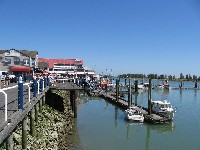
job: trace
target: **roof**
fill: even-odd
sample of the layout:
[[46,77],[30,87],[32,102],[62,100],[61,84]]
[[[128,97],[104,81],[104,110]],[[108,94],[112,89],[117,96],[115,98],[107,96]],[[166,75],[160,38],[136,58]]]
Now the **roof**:
[[22,66],[11,66],[10,69],[11,71],[16,72],[30,72],[30,67]]
[[6,52],[10,52],[8,51],[12,50],[16,51],[24,55],[32,58],[36,58],[37,54],[38,56],[38,51],[32,50],[21,50],[11,49],[9,50],[0,50],[0,54],[2,54]]
[[38,62],[45,62],[49,64],[49,68],[54,68],[54,64],[60,64],[71,65],[69,64],[74,65],[78,63],[76,62],[79,61],[78,65],[79,64],[83,65],[83,60],[71,59],[62,59],[48,58],[38,58]]

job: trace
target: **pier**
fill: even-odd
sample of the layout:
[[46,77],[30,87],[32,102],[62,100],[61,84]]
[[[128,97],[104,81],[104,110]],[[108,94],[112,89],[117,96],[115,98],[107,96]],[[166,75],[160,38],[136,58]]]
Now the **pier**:
[[[154,124],[167,123],[171,122],[171,119],[163,116],[160,114],[159,114],[152,112],[151,103],[152,100],[151,95],[152,88],[151,87],[151,79],[149,79],[148,97],[148,108],[147,108],[140,106],[137,105],[137,102],[133,103],[132,100],[132,94],[138,94],[138,88],[134,88],[134,92],[132,89],[131,84],[131,79],[129,79],[129,85],[126,86],[127,91],[120,91],[119,79],[116,79],[116,85],[115,92],[101,92],[100,96],[105,99],[117,106],[123,109],[124,110],[128,109],[130,107],[134,107],[134,109],[140,112],[144,115],[144,121],[150,123]],[[120,94],[125,94],[127,93],[128,95],[128,100],[126,100],[123,98],[121,98]],[[135,87],[137,87],[138,82],[135,82]]]
[[[30,132],[31,136],[35,136],[35,124],[38,123],[38,114],[42,112],[42,108],[46,101],[46,97],[49,91],[54,90],[64,90],[69,91],[70,95],[70,103],[75,119],[77,116],[77,108],[76,104],[77,92],[75,92],[83,89],[72,82],[68,81],[69,82],[56,83],[51,87],[45,78],[44,80],[40,81],[34,80],[33,83],[26,83],[20,82],[17,84],[12,84],[6,88],[0,89],[0,100],[1,98],[0,107],[0,144],[5,143],[7,150],[13,150],[13,133],[16,127],[21,123],[22,129],[22,149],[27,149],[27,136],[28,132],[27,125],[29,119],[30,121]],[[56,99],[55,102],[51,102],[56,104]]]

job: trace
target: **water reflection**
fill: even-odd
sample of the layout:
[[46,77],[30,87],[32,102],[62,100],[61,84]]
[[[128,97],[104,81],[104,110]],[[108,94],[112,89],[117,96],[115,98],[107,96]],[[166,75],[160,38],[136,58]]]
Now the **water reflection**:
[[132,132],[131,131],[132,128],[130,127],[134,127],[133,128],[137,126],[145,127],[146,125],[146,131],[145,146],[145,150],[149,150],[150,149],[151,139],[151,134],[154,130],[155,131],[159,133],[164,134],[174,131],[172,130],[175,130],[175,126],[173,122],[172,122],[168,124],[161,124],[155,125],[143,123],[131,123],[127,122],[126,138],[128,141],[130,138],[130,134],[134,133]]

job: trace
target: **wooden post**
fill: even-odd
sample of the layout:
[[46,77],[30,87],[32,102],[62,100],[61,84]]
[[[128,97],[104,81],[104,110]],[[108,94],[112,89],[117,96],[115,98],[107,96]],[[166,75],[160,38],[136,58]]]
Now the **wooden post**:
[[42,97],[42,105],[45,105],[46,98],[45,95]]
[[6,142],[6,150],[13,150],[14,143],[13,142],[13,134],[11,132],[10,135],[7,137]]
[[193,88],[197,89],[197,79],[195,82],[195,87]]
[[34,112],[33,108],[30,112],[30,134],[33,136],[35,136],[35,131],[34,118]]
[[74,118],[78,117],[77,116],[77,112],[75,111],[77,111],[75,107],[76,107],[75,94],[75,90],[70,90],[70,99],[72,110],[74,114]]
[[27,116],[25,116],[22,122],[22,149],[25,150],[27,149]]
[[77,105],[76,101],[78,96],[76,95],[78,95],[77,91],[75,91],[75,95],[74,104],[74,118],[77,118]]
[[136,80],[135,83],[135,93],[138,93],[138,80]]
[[24,98],[23,97],[23,83],[21,75],[19,78],[18,89],[18,109],[21,109],[23,111]]
[[33,81],[33,97],[36,97],[37,91],[37,80],[35,78]]
[[125,86],[127,83],[127,79],[125,77]]
[[135,93],[135,106],[137,106],[138,95],[139,94]]
[[35,106],[35,122],[38,123],[38,102]]
[[42,99],[40,99],[39,102],[39,113],[42,113]]
[[152,112],[151,101],[152,97],[151,96],[151,90],[152,86],[151,83],[151,79],[149,79],[149,83],[148,94],[148,113],[150,116]]
[[131,90],[131,79],[129,77],[129,82],[128,95],[128,108],[132,107],[131,106],[131,96],[132,98],[131,93],[132,95]]
[[120,100],[119,99],[119,81],[120,80],[116,79],[116,101]]

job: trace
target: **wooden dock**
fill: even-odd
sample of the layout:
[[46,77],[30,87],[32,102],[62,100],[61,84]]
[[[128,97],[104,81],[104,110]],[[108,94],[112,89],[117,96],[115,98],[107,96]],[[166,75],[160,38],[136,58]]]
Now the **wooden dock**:
[[[140,106],[135,106],[133,103],[132,105],[136,110],[140,111],[144,116],[145,123],[146,122],[154,124],[167,123],[171,122],[172,121],[168,118],[161,116],[157,114],[153,113],[150,116],[148,113],[148,109]],[[102,94],[101,92],[101,97],[116,105],[124,110],[128,108],[128,102],[126,100],[120,99],[117,101],[115,96],[112,96],[112,94],[104,92]]]
[[[73,105],[74,112],[76,107],[75,98],[75,91],[77,90],[81,90],[83,89],[76,85],[72,82],[66,82],[64,83],[57,83],[56,82],[54,86],[46,86],[41,89],[38,88],[36,96],[34,97],[33,91],[31,89],[31,85],[29,84],[22,84],[23,88],[23,109],[19,109],[18,99],[19,95],[18,86],[17,84],[13,85],[10,85],[10,87],[2,89],[0,89],[0,119],[0,144],[4,142],[4,140],[11,141],[13,141],[12,140],[10,136],[18,124],[19,124],[21,121],[23,126],[26,126],[27,122],[27,116],[32,117],[32,115],[28,115],[34,110],[35,120],[38,113],[37,111],[41,112],[42,106],[45,102],[45,96],[49,89],[65,90],[69,90],[70,92],[70,101]],[[22,142],[22,148],[23,146],[25,150],[26,148],[26,141],[27,140],[22,137],[22,141],[25,140],[25,142]],[[27,134],[27,131],[21,131],[26,134]],[[5,95],[7,95],[7,101],[5,96]],[[5,102],[7,102],[7,105],[5,105]],[[24,129],[28,130],[26,128],[26,127]],[[44,82],[43,85],[44,87]],[[6,112],[7,109],[7,114]]]

